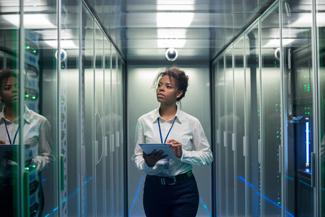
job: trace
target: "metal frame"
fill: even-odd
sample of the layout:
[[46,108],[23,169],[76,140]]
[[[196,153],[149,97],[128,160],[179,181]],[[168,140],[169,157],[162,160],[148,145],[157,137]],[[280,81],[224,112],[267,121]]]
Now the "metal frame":
[[320,83],[318,65],[318,41],[317,32],[316,7],[316,0],[312,0],[312,40],[311,38],[312,44],[312,68],[314,73],[312,73],[312,82],[314,87],[313,90],[313,142],[312,165],[312,180],[314,199],[314,213],[316,216],[320,216],[320,210],[321,206],[319,206],[319,199],[320,195],[318,193],[317,189],[320,189],[319,174],[319,163],[318,158],[319,150],[319,138],[320,120],[316,117],[320,117],[320,104],[319,87]]

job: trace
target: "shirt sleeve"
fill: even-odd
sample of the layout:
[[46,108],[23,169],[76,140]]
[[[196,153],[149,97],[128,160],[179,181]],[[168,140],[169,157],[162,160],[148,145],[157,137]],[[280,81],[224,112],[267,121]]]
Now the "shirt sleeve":
[[151,167],[148,166],[145,162],[143,156],[143,152],[139,144],[141,144],[145,142],[144,139],[144,128],[140,120],[138,120],[137,123],[135,133],[136,142],[134,152],[134,154],[132,158],[136,165],[138,169],[142,170],[146,173],[148,173],[159,170],[159,166],[156,164],[155,166]]
[[213,158],[209,143],[206,137],[202,126],[200,122],[198,121],[194,124],[193,129],[193,150],[190,151],[186,150],[182,150],[183,153],[181,159],[182,162],[187,163],[193,165],[206,165],[210,164],[213,160]]
[[39,134],[39,155],[33,158],[33,162],[37,165],[38,170],[40,170],[44,169],[47,164],[52,160],[51,147],[50,145],[51,141],[51,127],[49,121],[46,119],[41,122],[39,130],[40,131]]

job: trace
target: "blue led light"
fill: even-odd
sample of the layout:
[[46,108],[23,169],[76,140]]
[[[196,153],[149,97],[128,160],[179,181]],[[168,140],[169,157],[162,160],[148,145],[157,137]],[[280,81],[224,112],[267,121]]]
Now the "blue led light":
[[306,157],[305,166],[308,167],[310,166],[309,150],[310,140],[310,135],[309,122],[306,122],[305,125],[305,136],[306,140],[305,142],[306,150],[305,148],[306,152]]
[[[238,176],[238,180],[242,182],[252,190],[256,195],[264,200],[275,207],[280,209],[284,209],[284,207],[276,201],[273,200],[266,195],[262,194],[257,187],[248,181],[243,177],[242,176]],[[286,216],[291,217],[295,217],[293,213],[292,213],[287,210],[285,210]]]

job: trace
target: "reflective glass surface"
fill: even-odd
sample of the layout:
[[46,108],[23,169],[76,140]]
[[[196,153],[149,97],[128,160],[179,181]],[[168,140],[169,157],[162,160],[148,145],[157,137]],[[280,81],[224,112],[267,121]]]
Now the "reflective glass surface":
[[325,55],[324,51],[325,47],[325,25],[324,20],[325,12],[324,14],[325,4],[325,0],[316,0],[316,17],[318,36],[318,47],[319,69],[318,68],[319,74],[320,83],[319,90],[319,97],[320,99],[319,104],[320,120],[319,118],[320,123],[319,148],[319,153],[318,157],[319,161],[319,184],[320,188],[318,192],[320,194],[319,199],[320,212],[320,216],[325,216],[325,120],[324,112],[325,104]]
[[[25,58],[25,105],[34,112],[33,116],[36,120],[37,116],[43,120],[40,122],[39,129],[38,158],[40,162],[46,162],[43,168],[39,171],[38,176],[40,183],[38,196],[33,200],[35,193],[30,193],[29,198],[29,215],[35,215],[33,208],[39,206],[40,213],[36,214],[41,216],[50,215],[58,215],[58,201],[59,193],[58,168],[60,160],[58,142],[58,131],[57,127],[58,121],[57,109],[58,97],[58,64],[59,60],[58,43],[57,36],[58,30],[56,17],[58,13],[56,6],[56,1],[46,4],[39,2],[24,1],[24,26],[25,36],[24,40]],[[60,52],[60,58],[66,58],[64,51]],[[29,143],[30,139],[27,137],[24,143]],[[33,132],[24,132],[24,134],[30,134]],[[27,186],[24,186],[26,191]],[[33,181],[30,185],[32,187]],[[28,121],[25,125],[28,125]]]
[[83,161],[82,179],[84,184],[83,189],[84,206],[82,208],[82,212],[87,216],[93,216],[96,210],[97,203],[95,199],[96,195],[95,168],[94,164],[95,158],[95,152],[93,144],[95,143],[95,125],[94,98],[94,20],[91,16],[87,9],[83,7],[82,15],[84,18],[83,32],[84,32],[82,40],[83,44],[83,50],[82,48],[83,56],[84,90],[84,118],[85,124],[83,129],[84,133],[83,136],[84,140],[84,144],[81,148],[81,154]]
[[[25,137],[19,137],[22,133],[21,123],[18,118],[23,114],[20,108],[20,104],[25,102],[22,96],[21,86],[19,82],[21,75],[19,62],[21,59],[20,54],[21,54],[19,38],[20,17],[19,10],[20,2],[16,0],[12,2],[11,6],[1,1],[0,4],[1,8],[0,25],[0,88],[1,107],[0,154],[0,183],[1,187],[0,192],[0,207],[5,214],[15,216],[19,215],[23,200],[19,201],[18,198],[22,197],[21,188],[23,188],[22,175],[25,166],[29,168],[31,159],[26,162],[19,153],[21,151],[22,153],[29,148],[21,145]],[[33,173],[37,175],[37,171],[33,167]],[[13,18],[16,22],[12,22]],[[29,146],[33,147],[33,143]],[[40,212],[37,208],[36,212]]]
[[234,202],[233,204],[234,198],[234,166],[233,147],[232,143],[233,127],[233,110],[234,106],[233,105],[234,101],[233,94],[233,63],[232,48],[231,48],[225,52],[225,99],[224,104],[225,108],[224,109],[225,113],[221,118],[225,125],[224,135],[224,139],[225,153],[224,151],[225,159],[225,172],[226,194],[226,211],[227,215],[232,216],[234,209]]
[[61,48],[66,54],[66,58],[61,59],[60,66],[60,84],[59,88],[60,100],[59,104],[60,122],[60,137],[61,149],[60,170],[62,178],[61,195],[62,202],[61,207],[61,213],[64,213],[69,216],[79,216],[81,211],[80,201],[82,188],[81,187],[81,161],[80,154],[82,141],[80,134],[80,96],[79,94],[82,89],[80,86],[79,78],[80,74],[79,67],[80,62],[79,53],[79,42],[80,14],[83,11],[75,8],[80,8],[80,2],[76,0],[71,1],[62,1],[61,16],[61,27],[60,32],[61,38],[60,42]]
[[249,130],[247,136],[247,143],[245,153],[246,161],[246,176],[244,180],[246,187],[246,215],[251,216],[260,216],[260,198],[257,192],[259,192],[260,180],[260,165],[261,161],[260,156],[260,148],[261,144],[260,139],[260,113],[261,109],[260,102],[260,86],[259,53],[260,46],[259,41],[258,26],[256,25],[245,35],[245,45],[246,65],[245,69],[246,77],[246,86],[247,112],[249,120],[247,126]]
[[279,7],[277,6],[271,9],[261,20],[261,142],[260,146],[261,158],[261,184],[260,188],[261,196],[261,216],[281,216],[281,167],[280,161],[281,151],[281,81],[280,58],[280,40],[279,17]]
[[245,110],[246,112],[245,103],[245,80],[244,57],[244,45],[245,47],[243,36],[234,44],[233,49],[234,73],[234,100],[233,123],[233,135],[232,142],[234,154],[234,191],[235,195],[234,204],[234,216],[245,216],[245,184],[241,180],[245,175],[245,162],[243,146],[244,144],[243,142],[245,138]]
[[312,178],[314,172],[311,165],[311,155],[313,148],[313,93],[312,43],[311,39],[312,29],[312,7],[311,2],[303,1],[286,1],[283,6],[283,10],[282,23],[283,27],[282,32],[282,42],[284,49],[284,61],[285,72],[288,77],[287,83],[288,87],[288,97],[287,95],[288,109],[287,113],[288,121],[288,144],[286,148],[286,162],[288,162],[286,173],[287,201],[287,212],[291,213],[298,216],[314,216],[314,200]]

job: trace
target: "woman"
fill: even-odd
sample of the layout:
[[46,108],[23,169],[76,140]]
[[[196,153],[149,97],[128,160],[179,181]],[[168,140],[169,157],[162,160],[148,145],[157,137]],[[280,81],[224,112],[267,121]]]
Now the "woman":
[[[157,100],[160,104],[159,108],[141,116],[137,121],[136,134],[137,139],[134,156],[134,160],[138,168],[147,174],[144,186],[143,202],[145,213],[147,217],[195,217],[197,212],[199,201],[199,195],[195,179],[192,173],[192,165],[206,165],[211,163],[213,159],[209,144],[205,135],[202,127],[198,119],[180,110],[176,103],[184,97],[188,86],[188,78],[184,72],[177,68],[173,67],[166,70],[158,75],[157,79],[158,83],[156,91]],[[167,143],[174,152],[176,157],[168,159],[161,150],[156,150],[149,154],[145,154],[139,145],[143,143]]]

